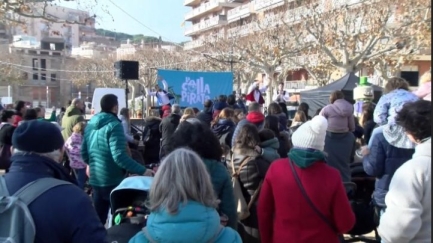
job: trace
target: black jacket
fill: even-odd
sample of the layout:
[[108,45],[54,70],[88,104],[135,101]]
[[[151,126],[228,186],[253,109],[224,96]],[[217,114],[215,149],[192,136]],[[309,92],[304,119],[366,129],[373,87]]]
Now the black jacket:
[[157,117],[146,117],[144,123],[144,133],[143,131],[145,141],[143,141],[145,146],[144,159],[146,164],[151,163],[155,163],[159,161],[160,142],[161,138],[161,133],[159,129],[161,123],[161,119]]
[[285,132],[281,132],[278,137],[278,140],[280,145],[277,151],[281,158],[286,158],[288,157],[288,153],[291,147],[291,146],[288,133],[286,134]]
[[373,131],[376,126],[376,123],[372,120],[368,120],[364,125],[364,143],[367,144],[369,143],[370,138]]
[[202,112],[198,113],[196,118],[198,119],[209,126],[209,128],[213,119],[213,111],[212,107],[208,108],[205,108]]
[[12,136],[15,129],[15,128],[13,125],[4,123],[0,125],[0,145],[12,145]]
[[179,125],[181,116],[178,114],[173,113],[168,116],[164,118],[161,122],[159,126],[159,130],[161,133],[161,147],[165,147],[169,142],[170,139]]

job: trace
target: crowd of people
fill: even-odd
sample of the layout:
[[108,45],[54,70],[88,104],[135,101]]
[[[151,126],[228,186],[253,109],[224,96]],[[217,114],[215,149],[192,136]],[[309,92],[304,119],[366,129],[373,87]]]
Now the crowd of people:
[[[49,119],[45,119],[44,108],[27,109],[23,102],[17,102],[15,111],[3,110],[1,114],[0,135],[0,163],[7,171],[0,181],[0,197],[13,195],[43,178],[54,178],[68,183],[53,186],[27,205],[35,226],[34,242],[107,242],[107,232],[105,228],[110,212],[110,193],[128,176],[154,176],[146,205],[150,212],[145,228],[130,239],[130,243],[161,242],[281,243],[280,242],[331,243],[344,242],[344,237],[357,223],[349,195],[353,193],[351,167],[356,161],[357,150],[366,175],[376,179],[371,205],[377,213],[377,227],[382,242],[431,242],[431,103],[425,91],[410,92],[406,81],[400,78],[391,78],[377,104],[365,102],[361,117],[354,117],[354,108],[341,91],[332,92],[327,105],[310,116],[308,104],[301,103],[293,119],[288,119],[285,104],[288,97],[281,84],[265,114],[261,95],[266,89],[260,89],[258,83],[253,84],[249,94],[238,97],[221,95],[216,101],[206,100],[202,111],[192,107],[181,110],[180,105],[168,103],[167,93],[160,88],[153,94],[164,102],[158,114],[145,118],[142,136],[132,135],[128,109],[120,110],[117,97],[111,93],[103,96],[100,102],[101,112],[85,122],[83,101],[75,99],[56,117],[55,108]],[[9,235],[15,228],[11,226],[7,231],[0,229],[0,241],[4,238],[19,239],[25,232]],[[141,139],[146,149],[139,159],[133,156]],[[12,221],[2,208],[0,198],[0,224]],[[146,165],[161,163],[156,173]],[[83,189],[87,183],[92,189],[90,198]],[[431,81],[423,75],[423,85]]]

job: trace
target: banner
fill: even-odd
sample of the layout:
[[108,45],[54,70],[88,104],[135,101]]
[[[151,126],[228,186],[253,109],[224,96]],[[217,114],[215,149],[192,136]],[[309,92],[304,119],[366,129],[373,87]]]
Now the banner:
[[[158,76],[168,84],[168,92],[172,94],[174,98],[172,104],[176,103],[183,107],[195,107],[199,109],[203,109],[203,104],[205,100],[209,99],[213,100],[220,95],[230,95],[233,91],[233,74],[230,72],[196,72],[188,71],[166,70],[158,70]],[[159,83],[160,87],[163,87],[162,83],[160,80]]]

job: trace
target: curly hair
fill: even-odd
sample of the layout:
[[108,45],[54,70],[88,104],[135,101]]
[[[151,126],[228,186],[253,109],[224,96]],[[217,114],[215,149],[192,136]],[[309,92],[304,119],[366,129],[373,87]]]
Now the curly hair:
[[235,144],[235,148],[247,148],[254,149],[256,145],[260,145],[260,140],[258,128],[255,125],[251,124],[245,124],[240,130],[238,135],[237,135]]
[[396,120],[397,124],[401,126],[405,129],[407,133],[413,136],[415,140],[420,141],[429,137],[431,137],[431,101],[419,100],[415,102],[409,102],[405,104],[402,108],[397,114]]
[[274,102],[272,103],[270,103],[268,107],[268,115],[276,115],[282,113],[282,110],[280,105]]
[[222,156],[223,152],[218,139],[209,127],[202,123],[196,123],[184,122],[180,123],[177,129],[173,135],[168,145],[167,150],[168,153],[177,149],[178,148],[187,147],[195,152],[205,159],[220,160]]
[[409,90],[409,84],[405,79],[397,77],[393,77],[389,79],[384,88],[384,92],[385,94],[398,89]]

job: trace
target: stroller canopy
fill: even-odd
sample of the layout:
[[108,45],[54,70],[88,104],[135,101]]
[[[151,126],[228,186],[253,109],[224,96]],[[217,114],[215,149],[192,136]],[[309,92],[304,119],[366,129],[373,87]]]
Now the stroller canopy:
[[115,189],[113,189],[110,195],[111,209],[113,213],[120,208],[131,206],[133,201],[139,198],[147,197],[149,191],[152,183],[153,179],[152,177],[142,176],[136,176],[132,177],[125,178]]

